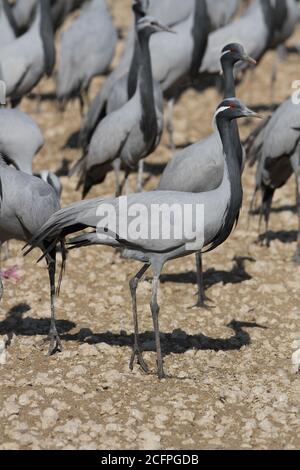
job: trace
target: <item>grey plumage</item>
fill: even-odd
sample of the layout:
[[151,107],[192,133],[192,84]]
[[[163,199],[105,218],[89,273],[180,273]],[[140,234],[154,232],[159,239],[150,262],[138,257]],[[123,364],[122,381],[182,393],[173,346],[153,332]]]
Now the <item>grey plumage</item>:
[[[16,109],[0,109],[0,153],[7,155],[15,162],[20,170],[31,175],[33,170],[32,167],[33,158],[44,145],[44,138],[39,127],[31,117],[25,113]],[[35,174],[53,187],[60,198],[62,190],[61,184],[57,176],[51,172],[46,170]]]
[[[221,185],[213,191],[195,194],[182,192],[156,191],[145,193],[133,194],[126,198],[127,206],[120,204],[120,199],[98,199],[77,203],[56,213],[35,235],[31,242],[33,246],[38,245],[45,239],[53,239],[52,246],[72,233],[88,228],[95,230],[92,234],[83,234],[70,242],[75,247],[97,244],[125,248],[130,257],[144,263],[144,267],[135,278],[135,285],[131,285],[133,301],[138,281],[151,264],[154,273],[151,308],[155,333],[157,354],[158,374],[160,378],[164,377],[163,363],[161,353],[158,317],[157,291],[161,272],[164,265],[167,261],[184,256],[200,249],[205,246],[209,249],[215,248],[228,237],[238,216],[242,201],[242,192],[240,166],[235,150],[231,143],[230,126],[230,120],[240,117],[256,115],[235,99],[230,99],[221,103],[216,112],[216,121],[223,142],[225,161],[223,179]],[[154,238],[150,236],[137,239],[128,231],[132,218],[129,210],[137,204],[147,209],[143,214],[141,224],[149,224],[151,209],[154,204],[172,206],[176,203],[182,209],[185,204],[191,205],[194,209],[197,204],[203,204],[205,211],[204,239],[200,238],[198,249],[190,248],[191,238],[186,234],[179,238],[175,235],[176,230],[166,239],[161,232]],[[100,221],[99,209],[104,204],[116,209],[116,220],[126,221],[127,236],[123,230],[119,234],[120,226],[116,227],[114,218],[106,218],[106,222],[102,226],[98,225]],[[135,341],[131,366],[136,356],[146,372],[147,370],[138,343],[138,339],[136,303],[133,302],[133,311],[135,322]],[[180,227],[183,221],[176,218],[168,221],[175,229]],[[96,228],[99,235],[107,234],[105,239],[98,237],[95,232]]]
[[[92,102],[88,112],[83,120],[80,133],[80,141],[83,149],[86,149],[97,126],[102,119],[113,110],[118,109],[128,101],[127,86],[128,74],[133,57],[135,38],[134,26],[133,26],[128,35],[122,56],[117,66],[109,76]],[[184,2],[181,0],[139,0],[143,13],[157,18],[163,24],[172,28],[179,23],[187,19],[193,10],[195,0],[188,0]],[[172,7],[169,6],[171,1]]]
[[[32,23],[36,6],[39,0],[15,0],[15,1],[11,9],[17,28],[18,34],[22,34],[27,31],[30,27]],[[78,8],[87,0],[50,0],[51,11],[51,15],[53,23],[54,28],[57,29],[63,22],[69,13]]]
[[253,154],[253,149],[255,149],[258,163],[257,168],[255,188],[255,193],[259,191],[262,193],[262,214],[265,218],[267,243],[269,244],[268,233],[268,228],[271,208],[275,191],[279,188],[285,185],[294,172],[296,180],[296,205],[298,210],[299,230],[296,253],[294,258],[299,264],[300,260],[300,152],[300,112],[299,105],[295,104],[290,97],[277,109],[271,117],[266,120],[263,126],[259,127],[253,138],[251,137],[247,150],[250,155]]
[[44,145],[44,139],[41,131],[38,125],[34,122],[32,118],[23,112],[16,109],[0,109],[0,153],[10,156],[17,164],[20,169],[25,173],[32,174],[32,162],[33,158]]
[[[52,187],[40,179],[22,172],[7,164],[11,162],[9,158],[3,158],[0,154],[0,246],[5,242],[14,239],[28,243],[33,234],[60,208],[59,199]],[[48,252],[46,258],[48,267],[51,290],[51,310],[50,345],[49,353],[53,353],[57,349],[61,349],[60,341],[56,329],[54,321],[55,315],[55,277],[56,255],[56,249],[55,247]],[[46,240],[39,245],[43,251],[49,246]],[[0,276],[0,299],[1,301],[3,290],[2,281]]]
[[[224,171],[224,161],[222,143],[217,130],[205,139],[187,147],[183,150],[176,153],[164,171],[158,186],[158,190],[172,190],[199,193],[205,191],[210,191],[215,189],[221,184]],[[225,98],[235,97],[234,65],[240,61],[251,62],[255,62],[246,53],[243,47],[238,44],[229,44],[223,48],[221,55],[221,61],[224,78]],[[198,272],[198,268],[202,266],[202,262],[199,258],[201,253],[196,256],[198,287],[198,301],[197,306],[201,307],[205,306],[206,297],[204,295],[202,271]],[[241,146],[236,122],[232,122],[232,140],[236,146],[236,153],[240,162],[241,169],[243,166],[243,150]]]
[[[175,30],[177,37],[170,37],[166,34],[151,38],[150,46],[153,68],[154,81],[159,83],[164,93],[169,97],[173,94],[172,86],[177,90],[179,84],[187,80],[189,84],[191,80],[190,74],[194,59],[200,63],[205,50],[206,40],[209,30],[213,27],[218,27],[230,19],[238,4],[236,0],[217,1],[207,0],[190,0],[186,2],[170,0],[163,0],[155,1],[151,0],[147,9],[147,14],[157,17],[159,21]],[[113,109],[118,109],[124,102],[125,90],[121,91],[122,100],[116,102],[115,96],[123,86],[120,79],[128,74],[130,61],[132,57],[133,33],[129,38],[122,58],[118,67],[108,79],[103,87],[95,98],[86,117],[83,122],[81,132],[81,143],[85,149],[98,123],[113,107],[108,104],[110,100],[114,101]],[[201,16],[194,18],[198,10]],[[197,37],[193,40],[193,29]],[[207,18],[205,14],[207,4]],[[192,27],[195,21],[195,28]],[[214,17],[218,20],[213,21]],[[216,11],[218,15],[214,16]]]
[[6,13],[5,6],[5,1],[7,0],[1,0],[0,3],[0,47],[1,47],[12,42],[15,38],[15,33],[13,28],[10,23]]
[[17,105],[20,101],[22,97],[31,91],[45,74],[51,75],[55,61],[55,52],[53,31],[51,22],[49,6],[49,0],[40,0],[37,7],[35,19],[29,31],[14,41],[5,46],[0,48],[0,69],[7,88],[6,92],[13,105]]
[[93,77],[106,73],[111,63],[115,50],[117,39],[117,34],[110,15],[107,10],[106,4],[105,0],[92,0],[90,4],[85,8],[77,19],[72,24],[69,29],[62,34],[61,51],[57,81],[57,95],[59,100],[65,101],[88,90],[91,81]]
[[[86,155],[84,155],[78,165],[81,174],[79,184],[83,186],[83,196],[85,196],[93,185],[103,181],[114,160],[120,160],[125,167],[127,174],[136,167],[139,161],[149,155],[159,144],[163,127],[163,120],[162,111],[156,106],[151,68],[151,59],[149,49],[149,39],[151,34],[162,31],[165,27],[161,26],[153,17],[144,17],[137,24],[140,45],[138,75],[138,85],[132,98],[121,108],[107,116],[98,126],[94,133]],[[114,139],[110,138],[114,134]]]
[[[255,0],[248,8],[241,17],[209,35],[207,50],[200,68],[200,73],[218,74],[219,70],[219,52],[225,43],[232,42],[237,42],[243,45],[248,52],[250,56],[259,61],[267,50],[279,42],[283,42],[293,31],[298,20],[299,11],[295,0],[283,0],[276,2],[274,6],[272,0]],[[284,2],[287,2],[288,14],[286,18],[280,18],[284,21],[280,25],[280,30],[276,30],[275,14],[278,14]],[[255,34],[252,33],[255,29]]]

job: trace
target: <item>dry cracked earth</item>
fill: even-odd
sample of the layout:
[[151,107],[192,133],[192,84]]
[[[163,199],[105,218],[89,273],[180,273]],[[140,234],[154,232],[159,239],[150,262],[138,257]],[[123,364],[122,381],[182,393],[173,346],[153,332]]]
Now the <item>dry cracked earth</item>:
[[[20,252],[22,244],[15,242],[10,245],[12,256],[1,268],[18,267],[19,281],[5,280],[5,294],[0,309],[0,339],[7,342],[6,359],[0,367],[0,418],[1,424],[0,449],[294,449],[300,447],[300,376],[292,372],[293,345],[300,339],[300,267],[291,262],[295,248],[297,219],[294,209],[295,189],[293,180],[276,194],[271,221],[272,241],[270,249],[258,245],[258,219],[247,216],[253,188],[254,171],[247,167],[244,177],[245,198],[243,212],[237,228],[226,244],[205,257],[205,283],[214,307],[210,310],[191,309],[195,302],[196,282],[193,256],[167,264],[163,275],[159,298],[161,308],[160,321],[165,364],[169,377],[160,382],[154,374],[146,376],[136,367],[132,373],[128,369],[133,331],[128,281],[140,266],[135,263],[122,260],[118,253],[106,248],[91,248],[70,253],[57,310],[58,326],[64,348],[62,353],[47,358],[47,344],[43,343],[49,329],[49,307],[47,271],[43,263],[37,265],[38,251],[23,259]],[[64,148],[69,136],[79,129],[80,117],[78,102],[70,103],[64,113],[59,113],[51,94],[55,88],[53,80],[44,80],[35,91],[45,96],[38,114],[36,99],[24,99],[21,107],[41,125],[47,142],[35,161],[35,167],[56,170],[64,158],[72,163],[79,155],[81,150]],[[202,95],[189,90],[175,108],[176,145],[185,145],[210,134],[213,111],[220,98],[212,88]],[[270,72],[276,55],[270,51],[253,75],[248,74],[237,93],[248,105],[262,108],[270,103]],[[151,286],[147,277],[139,286],[138,305],[142,343],[147,361],[155,372],[155,352],[149,303]],[[290,94],[292,81],[300,78],[299,56],[292,53],[280,67],[275,92],[276,102],[280,102]],[[161,145],[148,161],[146,189],[154,188],[158,181],[160,168],[172,157],[164,135]],[[124,30],[130,21],[129,0],[110,1],[116,23]],[[63,178],[63,206],[80,199],[80,194],[75,191],[76,179]],[[104,184],[93,189],[91,197],[113,194],[115,178],[110,174]],[[245,120],[240,122],[243,139],[248,135],[254,124]],[[94,95],[102,82],[102,78],[94,80],[90,95]],[[300,42],[300,28],[290,40],[291,45]],[[120,39],[118,54],[123,50]]]

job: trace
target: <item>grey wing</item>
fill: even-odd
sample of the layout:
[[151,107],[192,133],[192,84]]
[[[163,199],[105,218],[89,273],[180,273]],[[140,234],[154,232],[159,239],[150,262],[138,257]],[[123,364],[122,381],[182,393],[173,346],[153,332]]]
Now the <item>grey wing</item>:
[[[226,26],[217,30],[209,35],[208,46],[201,66],[200,73],[218,73],[220,70],[220,54],[225,44],[236,42],[242,44],[249,55],[255,59],[259,58],[265,49],[268,39],[268,31],[265,24],[262,10],[259,2],[255,1],[249,8],[241,18],[239,18]],[[255,34],[252,33],[255,28]]]
[[164,171],[157,190],[181,191],[186,192],[192,192],[196,193],[206,191],[210,191],[217,188],[222,182],[224,171],[224,160],[222,147],[220,139],[217,134],[213,134],[206,139],[188,147],[182,151],[177,153],[169,163]]
[[[16,109],[0,109],[0,151],[10,156],[17,164],[20,170],[30,174],[32,171],[32,160],[34,156],[44,144],[44,139],[41,131],[38,125],[26,114]],[[14,129],[13,133],[10,131]]]

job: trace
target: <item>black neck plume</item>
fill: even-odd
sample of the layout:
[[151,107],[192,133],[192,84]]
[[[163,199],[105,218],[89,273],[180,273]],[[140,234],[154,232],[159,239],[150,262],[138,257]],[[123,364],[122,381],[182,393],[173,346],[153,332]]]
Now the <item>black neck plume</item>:
[[45,69],[45,73],[50,77],[54,68],[56,55],[55,51],[54,36],[49,0],[40,0],[39,6],[40,10],[40,33],[43,44],[44,51]]
[[225,242],[230,235],[234,227],[238,220],[243,198],[243,191],[242,187],[240,165],[238,159],[237,152],[231,138],[231,121],[220,118],[217,118],[217,124],[220,135],[222,141],[226,164],[228,169],[228,173],[230,182],[230,188],[231,192],[230,201],[223,226],[212,242],[211,245],[207,251],[211,251]]
[[191,79],[193,80],[198,76],[202,61],[206,51],[208,40],[208,36],[211,28],[210,24],[210,20],[207,7],[206,0],[195,0],[195,5],[194,20],[192,32],[193,40],[194,45],[193,50],[192,62],[190,71]]
[[157,136],[157,121],[154,97],[154,89],[152,72],[151,57],[149,47],[150,34],[142,30],[138,35],[140,51],[140,63],[138,79],[141,98],[142,110],[141,129],[144,136],[144,140],[147,145],[147,151],[149,152],[154,148]]

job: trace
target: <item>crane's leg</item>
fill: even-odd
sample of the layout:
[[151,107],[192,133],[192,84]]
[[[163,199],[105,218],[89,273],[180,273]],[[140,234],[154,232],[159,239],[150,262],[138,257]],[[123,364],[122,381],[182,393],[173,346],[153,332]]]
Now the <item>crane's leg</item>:
[[267,245],[265,246],[270,247],[271,240],[270,239],[269,228],[270,216],[275,189],[268,187],[264,186],[262,189],[262,202],[260,218],[259,226],[261,226],[262,217],[264,218],[265,222],[265,236],[263,237],[261,242],[262,246]]
[[125,188],[125,194],[127,197],[130,193],[129,182],[129,173],[130,172],[126,171],[124,179],[123,187]]
[[55,283],[56,261],[56,246],[46,257],[47,262],[50,285],[51,312],[51,320],[49,333],[48,338],[50,342],[48,354],[49,356],[52,355],[58,351],[62,351],[62,346],[61,341],[59,335],[57,331],[55,320],[55,310],[56,296]]
[[114,173],[115,173],[116,191],[116,197],[120,197],[122,194],[123,189],[123,185],[120,180],[120,171],[121,163],[120,159],[116,159],[113,163]]
[[173,153],[176,149],[176,146],[174,140],[174,135],[173,118],[173,114],[175,101],[173,98],[168,101],[168,109],[166,126],[169,138],[169,146]]
[[134,370],[133,369],[135,358],[137,358],[137,362],[145,373],[149,373],[149,369],[146,363],[143,358],[139,343],[139,330],[138,325],[137,306],[136,293],[139,282],[149,267],[146,263],[141,270],[131,279],[129,283],[132,301],[132,309],[134,325],[134,341],[133,350],[129,366],[130,370]]
[[159,316],[159,307],[157,301],[157,296],[158,292],[159,282],[160,273],[154,272],[152,287],[152,293],[151,304],[150,304],[153,322],[154,328],[156,348],[157,358],[157,371],[159,379],[165,378],[165,374],[163,365],[163,361],[161,348],[160,335],[158,316]]
[[285,45],[279,45],[276,50],[276,54],[274,63],[273,63],[271,79],[271,95],[270,97],[271,101],[271,105],[274,106],[275,104],[275,86],[277,82],[278,70],[279,66],[285,59],[287,55],[287,53]]
[[144,165],[144,161],[143,159],[139,161],[138,168],[138,174],[137,181],[136,192],[138,193],[143,191],[143,183]]
[[197,303],[194,307],[209,309],[205,302],[210,301],[212,301],[206,296],[205,292],[203,274],[203,267],[202,254],[199,250],[195,255],[196,259],[196,269],[197,281],[198,291],[197,296],[198,294],[198,299]]

